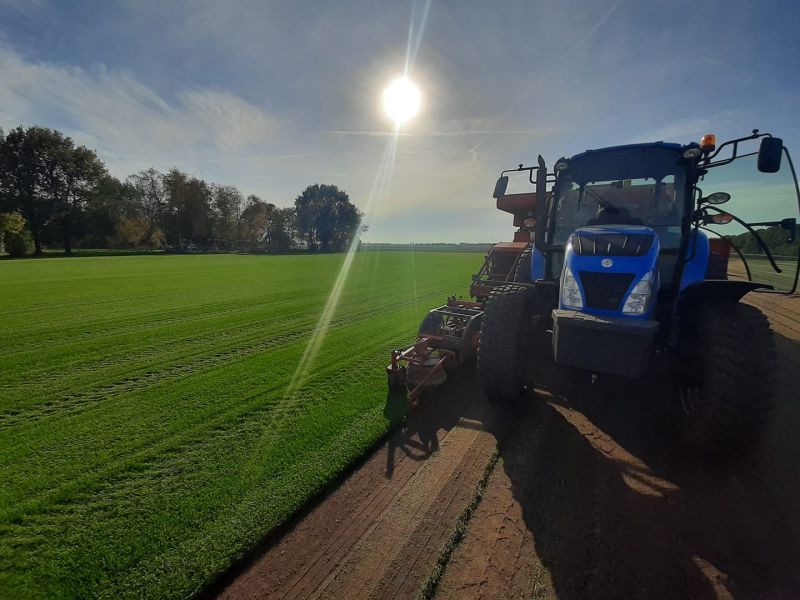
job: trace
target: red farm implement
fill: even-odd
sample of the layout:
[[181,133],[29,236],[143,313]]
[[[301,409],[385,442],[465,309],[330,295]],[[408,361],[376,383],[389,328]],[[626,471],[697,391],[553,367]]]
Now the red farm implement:
[[503,284],[530,278],[530,263],[531,231],[535,223],[536,193],[503,195],[497,198],[497,209],[514,215],[514,226],[518,228],[512,242],[500,242],[491,247],[478,271],[473,275],[469,293],[476,301],[467,301],[451,296],[446,304],[430,311],[420,326],[416,342],[406,348],[392,351],[391,362],[386,368],[389,386],[393,388],[407,388],[409,400],[412,406],[416,406],[424,393],[442,385],[447,380],[447,372],[473,361],[476,355],[484,302],[493,288]]

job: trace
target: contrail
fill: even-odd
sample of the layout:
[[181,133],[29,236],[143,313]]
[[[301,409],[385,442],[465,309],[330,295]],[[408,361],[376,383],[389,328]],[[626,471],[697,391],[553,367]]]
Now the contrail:
[[[560,60],[550,64],[548,68],[540,72],[510,106],[500,119],[497,124],[500,125],[506,121],[516,110],[529,94],[539,85],[541,81],[550,77],[550,73],[555,67],[557,63],[560,64],[570,57],[588,42],[596,32],[610,17],[615,11],[622,0],[615,0],[603,16],[596,21],[588,30],[585,35],[572,45],[568,49],[560,58]],[[470,153],[476,152],[483,143],[483,139],[470,148]]]

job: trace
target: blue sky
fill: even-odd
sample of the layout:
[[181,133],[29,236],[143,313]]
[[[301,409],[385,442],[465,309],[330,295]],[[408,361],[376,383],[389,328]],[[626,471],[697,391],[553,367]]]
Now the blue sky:
[[95,149],[119,178],[152,165],[164,171],[173,165],[214,182],[231,184],[279,205],[289,205],[306,185],[317,182],[338,184],[365,208],[393,127],[380,108],[381,89],[405,69],[410,23],[421,36],[411,74],[423,93],[421,114],[402,129],[390,179],[378,201],[370,206],[368,241],[497,241],[511,237],[510,216],[494,211],[491,191],[499,171],[542,155],[549,161],[593,147],[659,139],[688,143],[709,130],[721,139],[747,134],[754,126],[782,136],[789,147],[800,147],[797,107],[800,96],[800,40],[796,32],[800,10],[792,2],[645,2],[641,1],[475,2],[460,0],[297,2],[240,1],[210,2],[50,2],[46,0],[0,0],[0,128],[36,124],[57,128]]

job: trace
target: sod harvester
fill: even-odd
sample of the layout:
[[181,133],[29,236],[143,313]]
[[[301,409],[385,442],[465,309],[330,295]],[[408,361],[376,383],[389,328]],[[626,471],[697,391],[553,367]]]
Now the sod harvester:
[[533,224],[536,202],[534,192],[497,196],[496,204],[498,209],[513,214],[514,226],[520,228],[514,233],[514,242],[501,242],[493,245],[477,273],[473,275],[469,293],[476,301],[465,301],[451,296],[444,305],[430,311],[420,326],[416,343],[402,350],[396,350],[392,352],[390,365],[386,368],[389,386],[394,388],[406,386],[409,390],[409,399],[412,405],[416,405],[421,395],[441,385],[446,381],[446,371],[472,361],[477,354],[480,326],[486,298],[496,286],[512,282],[524,276],[530,266],[531,228]]
[[[503,402],[515,398],[526,383],[531,356],[546,360],[591,374],[641,378],[655,360],[667,361],[674,384],[674,404],[681,435],[688,444],[714,449],[746,446],[763,430],[771,407],[775,352],[769,322],[757,308],[740,301],[750,292],[795,293],[800,267],[797,221],[800,208],[800,193],[791,157],[780,139],[754,129],[753,134],[717,145],[713,134],[686,145],[659,142],[602,148],[558,160],[550,173],[540,155],[537,165],[502,172],[494,191],[498,209],[514,215],[514,241],[493,245],[471,283],[472,302],[453,297],[425,317],[414,345],[393,352],[387,371],[390,386],[407,387],[412,405],[426,392],[445,382],[447,371],[477,359],[478,377],[490,401]],[[510,178],[522,176],[535,192],[506,194]],[[738,215],[718,207],[731,200]]]

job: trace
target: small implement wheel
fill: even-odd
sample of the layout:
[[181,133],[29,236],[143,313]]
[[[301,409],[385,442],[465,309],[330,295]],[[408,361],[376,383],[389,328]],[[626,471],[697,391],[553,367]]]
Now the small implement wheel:
[[405,365],[400,365],[395,372],[391,370],[387,371],[388,381],[388,387],[391,389],[397,389],[404,388],[406,384],[406,379],[407,371]]
[[772,407],[774,389],[775,351],[773,335],[768,320],[758,308],[742,303],[727,303],[697,307],[693,316],[685,319],[682,333],[680,366],[676,397],[676,409],[679,432],[683,442],[689,446],[713,454],[748,451],[765,430]]
[[482,321],[478,349],[477,372],[483,388],[490,400],[494,402],[507,402],[515,400],[524,386],[528,352],[528,333],[526,308],[527,288],[523,286],[510,284],[496,287],[491,292],[486,302],[485,311]]
[[447,374],[443,368],[436,369],[434,373],[433,367],[441,360],[437,357],[428,358],[423,364],[410,364],[407,375],[406,382],[407,386],[411,389],[424,382],[426,388],[432,389],[441,386],[446,382]]

